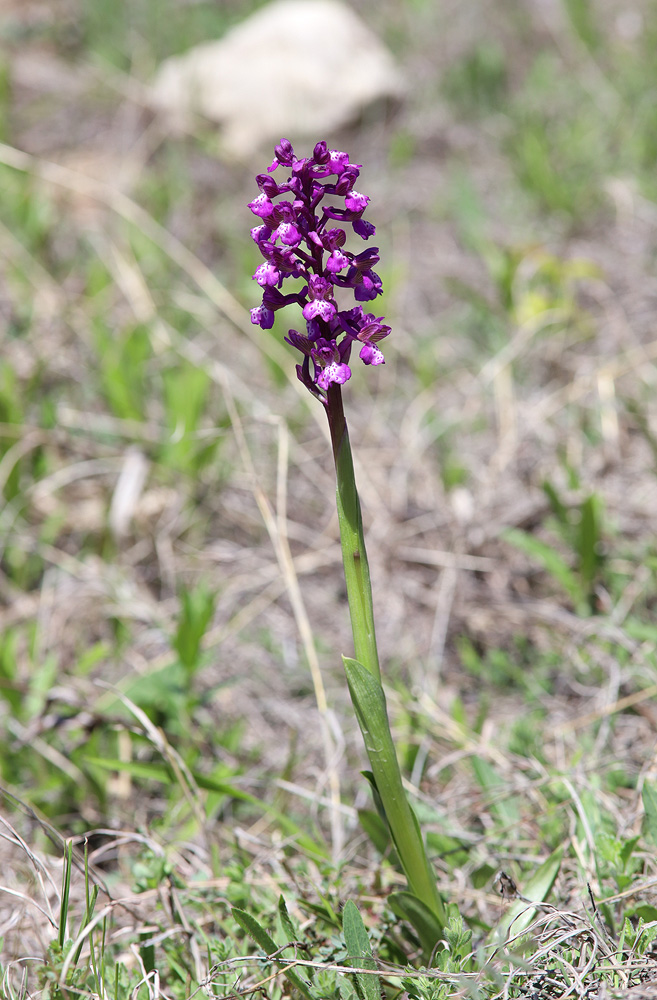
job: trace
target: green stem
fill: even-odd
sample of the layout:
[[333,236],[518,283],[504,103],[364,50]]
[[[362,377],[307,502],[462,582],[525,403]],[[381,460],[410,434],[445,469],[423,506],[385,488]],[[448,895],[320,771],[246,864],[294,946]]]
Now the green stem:
[[435,916],[441,926],[445,923],[444,907],[436,885],[435,874],[427,856],[419,824],[405,792],[387,714],[385,694],[381,685],[359,661],[343,657],[351,697],[372,769],[373,783],[382,806],[391,836],[410,889]]
[[356,660],[344,659],[351,696],[372,768],[374,783],[384,811],[392,838],[412,893],[420,899],[443,926],[445,921],[444,907],[436,886],[435,875],[427,856],[418,823],[403,788],[402,777],[388,721],[385,697],[381,682],[374,624],[372,593],[363,530],[361,513],[347,428],[339,385],[330,385],[327,396],[327,408],[337,479],[337,505],[344,567]]
[[380,672],[374,622],[372,595],[367,556],[364,539],[360,504],[357,489],[347,426],[344,414],[340,385],[332,384],[328,390],[328,415],[337,480],[337,504],[344,569],[356,659],[360,662],[380,681]]

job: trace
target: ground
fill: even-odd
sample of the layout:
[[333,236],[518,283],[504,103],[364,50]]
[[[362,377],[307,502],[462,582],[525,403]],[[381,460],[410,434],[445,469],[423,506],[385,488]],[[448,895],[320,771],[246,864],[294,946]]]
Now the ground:
[[[216,997],[254,989],[269,973],[230,914],[235,905],[272,929],[282,893],[316,972],[317,996],[338,996],[340,907],[353,898],[363,914],[387,989],[413,996],[612,997],[657,977],[652,942],[657,927],[656,642],[657,413],[655,408],[657,20],[651,4],[362,2],[353,5],[392,49],[410,84],[401,106],[375,109],[327,140],[363,166],[360,181],[377,232],[385,294],[376,306],[393,328],[383,367],[355,370],[344,394],[363,508],[384,679],[398,752],[444,895],[457,908],[473,936],[459,946],[457,929],[426,982],[413,978],[426,959],[385,903],[403,877],[379,854],[361,744],[339,658],[352,650],[335,510],[334,477],[323,409],[296,380],[283,318],[270,333],[249,324],[258,254],[248,236],[255,175],[271,162],[271,148],[240,164],[223,157],[216,128],[200,121],[190,135],[171,134],[148,106],[144,88],[159,60],[235,24],[257,4],[174,3],[165,14],[154,0],[115,5],[25,2],[1,14],[0,391],[0,765],[3,786],[0,915],[4,991],[10,996],[107,995],[192,996],[213,970]],[[265,987],[275,997],[287,988],[280,976]],[[499,892],[502,870],[518,891]]]

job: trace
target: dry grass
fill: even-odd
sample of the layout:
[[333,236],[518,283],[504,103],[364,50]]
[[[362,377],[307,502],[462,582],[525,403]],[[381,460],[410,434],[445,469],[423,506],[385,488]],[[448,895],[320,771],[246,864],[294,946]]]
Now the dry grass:
[[[2,705],[2,752],[42,760],[40,772],[91,789],[77,751],[104,726],[124,761],[165,760],[181,794],[118,770],[65,811],[55,789],[10,788],[3,819],[0,924],[7,978],[19,996],[22,970],[45,954],[59,916],[63,837],[76,834],[70,926],[77,926],[85,907],[83,834],[91,830],[89,862],[101,888],[97,911],[111,915],[110,946],[122,947],[127,968],[140,966],[139,934],[183,936],[199,984],[210,975],[198,928],[211,935],[227,920],[233,858],[256,908],[283,888],[307,900],[325,877],[324,863],[305,857],[299,871],[271,807],[326,837],[333,860],[344,864],[337,896],[356,895],[381,922],[394,870],[379,868],[354,812],[368,803],[356,771],[363,761],[337,657],[350,648],[327,434],[320,409],[296,381],[285,346],[248,323],[252,253],[244,237],[255,164],[218,163],[208,133],[174,140],[147,110],[136,79],[65,56],[50,6],[30,2],[2,15],[24,26],[45,24],[23,49],[6,44],[11,75],[7,144],[0,147],[13,200],[0,220],[2,359],[17,387],[2,388],[0,482],[7,502],[0,514],[0,631],[11,634],[18,671],[1,682],[23,702]],[[454,3],[435,13],[418,5],[417,20],[384,3],[381,23],[419,75],[406,106],[391,120],[376,118],[330,140],[360,161],[382,252],[386,318],[394,329],[384,370],[355,375],[346,402],[366,523],[380,646],[399,743],[429,833],[445,832],[468,848],[462,865],[439,857],[440,886],[476,929],[475,945],[484,948],[484,926],[501,928],[475,978],[500,970],[499,996],[602,998],[657,974],[651,951],[635,959],[592,908],[585,883],[617,918],[638,901],[654,909],[657,877],[643,818],[642,788],[655,780],[655,509],[656,209],[633,176],[609,174],[601,188],[601,209],[582,220],[540,211],[518,182],[505,148],[510,112],[463,116],[438,92],[435,52],[446,70],[470,50],[473,26]],[[166,728],[166,718],[140,706],[134,678],[151,685],[174,663],[180,591],[203,580],[217,596],[195,675],[197,746],[207,771],[224,766],[227,782],[267,804],[263,812],[231,801],[206,812],[210,795]],[[546,479],[573,510],[593,493],[603,505],[604,569],[596,575],[591,615],[580,613],[553,575],[509,543],[504,532],[517,528],[551,544],[573,565],[577,557],[550,523]],[[503,921],[509,907],[472,873],[511,868],[517,881],[550,856],[559,829],[565,854],[553,895],[522,932],[533,939],[532,953],[511,967],[507,955],[520,945]],[[605,68],[585,54],[565,22],[546,25],[537,9],[504,17],[500,41],[523,47],[510,75],[511,93],[542,46],[561,53],[568,70],[587,87]],[[163,384],[188,368],[205,372],[209,384],[189,441],[218,447],[212,461],[187,464],[168,447],[184,433],[172,421]],[[102,372],[113,342],[138,328],[145,336],[141,415],[118,414]],[[596,809],[619,841],[640,838],[632,886],[614,893],[610,875],[600,882],[600,844],[590,823]],[[142,847],[168,863],[176,878],[135,893],[134,865]],[[473,758],[491,765],[497,784],[478,781]],[[483,25],[495,22],[496,4],[480,4]],[[243,985],[255,992],[258,975],[247,964]],[[507,261],[507,301],[500,273]]]

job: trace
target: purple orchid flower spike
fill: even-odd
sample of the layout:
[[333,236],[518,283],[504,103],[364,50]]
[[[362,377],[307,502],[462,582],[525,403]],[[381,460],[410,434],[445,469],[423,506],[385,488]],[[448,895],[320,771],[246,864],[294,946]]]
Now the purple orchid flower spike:
[[[329,387],[342,385],[352,376],[348,361],[354,342],[359,348],[359,357],[367,366],[386,363],[378,343],[391,333],[390,328],[359,305],[341,310],[336,294],[341,289],[352,289],[356,302],[370,302],[382,293],[382,281],[373,269],[379,259],[378,248],[371,247],[358,254],[346,249],[346,229],[332,226],[334,220],[350,228],[365,241],[375,234],[375,227],[362,217],[370,198],[354,190],[361,166],[350,163],[347,153],[328,149],[326,142],[318,142],[310,158],[298,159],[289,140],[283,139],[275,149],[275,157],[267,172],[256,177],[260,193],[248,206],[260,222],[250,232],[264,259],[252,277],[263,289],[262,305],[251,309],[251,321],[263,329],[272,329],[275,311],[293,303],[301,307],[306,326],[305,336],[291,329],[286,340],[305,356],[297,368],[298,377],[324,404]],[[289,278],[302,279],[301,288],[284,294],[281,287]],[[271,175],[280,167],[287,168],[289,177],[279,185]]]
[[[347,426],[342,399],[342,386],[351,378],[350,355],[354,346],[366,367],[385,363],[380,344],[391,332],[389,325],[359,304],[373,301],[382,291],[382,282],[374,269],[380,257],[374,246],[357,253],[347,249],[347,227],[366,242],[375,232],[374,226],[362,217],[370,198],[354,189],[360,170],[343,151],[329,150],[325,142],[317,143],[310,158],[298,159],[289,140],[283,139],[275,150],[275,158],[266,173],[257,176],[260,193],[249,205],[259,222],[250,232],[264,259],[252,277],[262,289],[262,304],[251,310],[251,321],[265,330],[273,326],[276,311],[294,302],[301,310],[306,332],[290,329],[285,340],[303,356],[296,368],[298,378],[323,404],[327,415],[336,474],[336,500],[345,578],[356,658],[342,657],[352,701],[370,759],[374,785],[413,898],[423,905],[415,928],[429,952],[442,937],[446,916],[416,818],[407,799],[389,725],[376,641],[372,594],[362,517]],[[271,175],[283,166],[288,179],[278,184]],[[297,279],[293,290],[284,293],[282,287],[290,279]],[[356,302],[344,303],[349,288]]]

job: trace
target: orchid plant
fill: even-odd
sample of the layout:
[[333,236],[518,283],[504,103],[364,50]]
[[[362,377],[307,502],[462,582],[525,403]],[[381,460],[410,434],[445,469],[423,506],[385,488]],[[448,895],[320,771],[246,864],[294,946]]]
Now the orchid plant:
[[[260,222],[250,232],[264,259],[252,277],[263,289],[262,303],[251,310],[252,323],[271,330],[277,310],[292,305],[299,307],[305,322],[305,334],[290,328],[286,339],[303,357],[296,370],[299,379],[327,410],[337,481],[337,503],[343,560],[356,658],[343,657],[349,690],[372,769],[368,776],[410,889],[391,898],[393,909],[412,923],[429,952],[441,935],[446,916],[416,818],[405,792],[389,724],[376,643],[372,595],[359,499],[342,399],[342,387],[351,377],[350,359],[355,348],[365,366],[385,364],[380,344],[391,332],[390,327],[363,306],[382,293],[382,281],[373,269],[379,259],[378,247],[369,247],[357,254],[347,248],[346,226],[365,242],[375,235],[375,227],[362,217],[370,199],[354,189],[361,166],[350,162],[347,153],[329,149],[326,142],[318,142],[309,158],[298,158],[289,140],[284,139],[275,148],[275,157],[267,172],[256,177],[260,193],[248,206]],[[341,310],[336,297],[351,288],[356,305]],[[287,178],[278,183],[272,175],[282,167]],[[283,291],[291,280],[296,279],[294,290]]]

